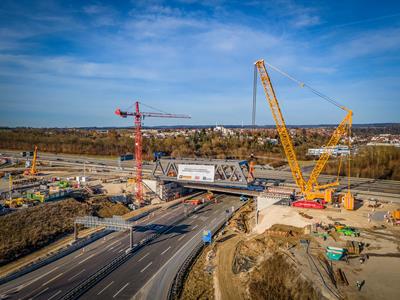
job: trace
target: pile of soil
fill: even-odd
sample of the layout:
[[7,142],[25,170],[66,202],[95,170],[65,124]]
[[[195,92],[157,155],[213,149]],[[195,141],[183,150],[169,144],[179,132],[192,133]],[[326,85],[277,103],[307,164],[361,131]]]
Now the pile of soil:
[[214,299],[213,278],[210,268],[212,268],[209,263],[210,254],[212,257],[213,251],[210,246],[204,249],[192,267],[188,276],[185,282],[185,285],[181,295],[181,299],[205,299],[209,300]]
[[253,270],[250,277],[249,288],[250,299],[271,299],[275,300],[284,299],[309,299],[314,300],[321,299],[321,295],[316,291],[310,283],[301,278],[298,270],[281,254],[276,252],[271,255],[271,257],[266,260]]
[[20,210],[0,217],[0,266],[1,266],[41,248],[68,234],[72,233],[74,229],[74,219],[79,216],[92,215],[102,217],[110,217],[113,215],[121,215],[130,211],[122,204],[110,202],[107,198],[99,198],[92,202],[80,202],[73,199],[68,199],[50,203],[46,203]]
[[246,233],[250,232],[252,225],[254,224],[250,221],[254,219],[254,211],[251,206],[251,202],[249,204],[242,207],[229,222],[228,227],[230,229],[231,229],[236,232],[241,233]]

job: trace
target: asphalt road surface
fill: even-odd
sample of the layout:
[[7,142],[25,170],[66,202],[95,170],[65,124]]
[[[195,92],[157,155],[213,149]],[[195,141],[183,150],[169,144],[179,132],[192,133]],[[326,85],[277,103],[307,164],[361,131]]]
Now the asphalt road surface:
[[[83,280],[126,250],[129,246],[129,234],[126,232],[114,232],[101,239],[94,242],[85,247],[84,250],[80,249],[52,263],[18,278],[1,286],[0,289],[0,299],[58,299],[65,293],[77,285]],[[167,227],[184,214],[184,208],[182,204],[162,211],[158,211],[148,217],[138,220],[133,236],[134,244],[148,236]]]
[[173,227],[166,233],[161,236],[142,249],[133,257],[96,285],[80,298],[85,299],[130,299],[134,297],[138,299],[165,299],[172,281],[181,265],[202,238],[203,230],[210,230],[217,226],[219,223],[224,222],[227,215],[226,210],[232,210],[233,206],[235,209],[241,205],[239,197],[233,196],[225,196],[219,203],[208,205],[191,216]]

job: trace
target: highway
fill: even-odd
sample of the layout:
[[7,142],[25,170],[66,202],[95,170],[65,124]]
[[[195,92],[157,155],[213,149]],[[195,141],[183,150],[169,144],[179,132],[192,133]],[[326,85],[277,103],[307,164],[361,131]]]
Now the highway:
[[[123,299],[128,298],[137,293],[151,293],[155,291],[146,291],[145,287],[151,284],[153,276],[162,270],[170,274],[164,280],[163,293],[167,292],[170,284],[183,260],[197,244],[204,229],[211,229],[226,218],[226,210],[240,205],[239,197],[229,196],[216,204],[212,203],[184,220],[172,226],[184,213],[184,208],[182,204],[156,213],[137,222],[133,238],[135,244],[151,234],[168,229],[161,236],[141,249],[129,260],[90,290],[83,298],[90,299],[94,298],[103,299],[119,298]],[[129,234],[125,232],[114,232],[99,240],[56,261],[7,283],[0,287],[0,299],[59,299],[69,291],[127,249],[129,245]]]
[[[375,179],[363,178],[351,177],[351,189],[355,189],[361,191],[383,193],[400,194],[400,181],[390,180]],[[293,177],[291,172],[287,171],[269,170],[256,169],[256,177],[268,178],[270,179],[283,180],[284,183],[294,183]],[[328,182],[332,182],[336,180],[336,176],[328,175],[320,175],[319,179],[320,185]],[[339,187],[343,189],[347,188],[347,180],[346,176],[341,178],[341,183]],[[309,175],[307,172],[305,175]]]
[[202,234],[203,230],[211,229],[217,225],[226,218],[226,210],[239,207],[241,204],[239,197],[231,196],[227,196],[219,203],[210,205],[200,210],[185,220],[177,224],[166,233],[143,248],[132,258],[96,285],[80,298],[85,299],[131,299],[133,295],[136,299],[165,299],[172,281],[181,265],[202,238]]
[[[0,288],[0,299],[7,297],[7,299],[32,299],[36,298],[45,299],[57,299],[80,282],[119,255],[129,247],[129,234],[125,232],[114,232],[101,239],[94,242],[85,247],[84,251],[78,250],[58,260],[35,271],[29,273],[3,285]],[[160,231],[169,226],[184,213],[184,208],[181,203],[178,206],[161,211],[137,221],[133,238],[135,243],[156,232]]]
[[[39,161],[51,162],[53,166],[59,165],[64,166],[78,167],[82,169],[84,161],[89,169],[90,167],[100,169],[116,170],[118,166],[117,159],[97,158],[92,156],[43,153],[39,152]],[[351,188],[359,191],[394,194],[400,194],[400,181],[375,179],[351,177]],[[286,183],[294,183],[292,175],[290,171],[266,170],[261,167],[263,166],[256,166],[255,171],[256,177],[280,180]],[[124,161],[121,165],[124,171],[118,170],[119,173],[127,172],[128,173],[134,171],[134,161]],[[5,156],[13,157],[21,159],[20,151],[6,150],[0,150],[4,157]],[[334,181],[337,176],[325,175],[320,175],[320,184]],[[144,163],[143,168],[144,173],[150,173],[153,167],[153,163]],[[340,188],[346,188],[347,179],[342,177]],[[0,188],[2,190],[7,191],[7,184],[5,181]],[[309,175],[309,172],[304,172],[305,176]]]

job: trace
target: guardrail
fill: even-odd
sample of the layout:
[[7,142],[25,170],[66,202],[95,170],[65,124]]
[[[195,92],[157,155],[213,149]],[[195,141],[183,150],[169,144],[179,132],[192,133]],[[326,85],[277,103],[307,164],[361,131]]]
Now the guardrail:
[[[49,257],[27,266],[10,274],[0,278],[0,285],[8,282],[26,274],[36,270],[79,249],[107,235],[113,231],[109,230],[104,230],[100,232],[93,234],[89,237],[81,240],[62,250]],[[129,221],[136,221],[142,218],[159,209],[159,206],[146,212],[140,214],[129,219]]]
[[51,256],[32,264],[25,267],[2,278],[0,278],[0,285],[10,281],[40,268],[73,252],[101,238],[112,232],[104,229],[102,232],[96,233],[92,235],[88,238],[83,239],[62,250]]
[[96,284],[120,266],[135,254],[139,250],[143,247],[148,243],[160,236],[171,228],[170,226],[174,226],[182,221],[198,210],[210,204],[210,201],[204,204],[196,207],[185,216],[180,218],[174,222],[167,228],[148,237],[144,240],[134,245],[134,247],[122,254],[118,257],[114,259],[108,264],[104,266],[86,279],[79,283],[79,285],[74,288],[66,293],[61,299],[64,300],[68,300],[77,299]]
[[[188,272],[194,263],[198,255],[200,254],[204,247],[204,242],[200,241],[185,260],[179,269],[169,289],[167,297],[168,300],[176,300],[180,299],[180,297],[183,287],[185,281],[188,275]],[[211,230],[214,236],[217,232],[221,230],[228,221],[224,219],[219,223]],[[246,203],[242,203],[242,205],[238,206],[234,211],[230,213],[229,218],[230,219],[234,213]]]

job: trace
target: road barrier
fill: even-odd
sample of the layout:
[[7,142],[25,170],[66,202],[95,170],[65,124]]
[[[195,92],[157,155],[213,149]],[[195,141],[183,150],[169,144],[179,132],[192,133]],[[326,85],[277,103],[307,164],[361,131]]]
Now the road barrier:
[[[192,266],[203,249],[204,245],[203,241],[199,241],[199,242],[185,260],[179,269],[169,289],[167,297],[168,300],[176,300],[180,299],[180,298],[184,283],[188,275],[188,272]],[[227,222],[227,220],[223,220],[215,226],[212,230],[213,236],[222,229]],[[234,210],[234,211],[229,214],[229,220],[235,212],[245,204],[243,203]]]
[[134,254],[148,243],[170,230],[174,226],[182,221],[188,217],[194,212],[210,204],[210,201],[204,204],[196,207],[190,212],[185,216],[178,219],[165,229],[150,236],[138,243],[133,245],[134,247],[128,251],[122,254],[118,257],[114,259],[108,264],[104,266],[86,279],[79,283],[79,285],[67,292],[61,299],[64,300],[68,300],[77,299],[96,284],[120,266],[129,259],[134,256]]
[[[81,240],[62,250],[44,259],[34,263],[1,278],[0,279],[0,285],[8,282],[26,274],[36,270],[65,256],[103,237],[107,235],[113,231],[110,230],[102,230],[101,232],[93,234],[89,237]],[[130,222],[136,221],[142,218],[159,209],[159,206],[146,212],[140,214],[129,219]]]
[[93,234],[88,238],[79,241],[49,257],[27,266],[2,278],[0,278],[0,285],[8,282],[26,274],[33,271],[38,269],[73,252],[99,239],[112,232],[108,230],[104,230],[100,232]]

